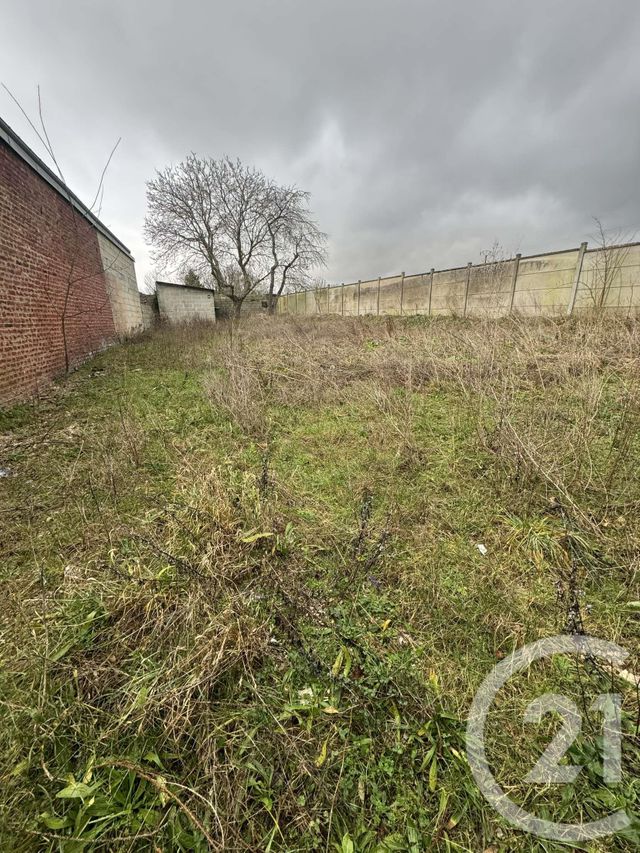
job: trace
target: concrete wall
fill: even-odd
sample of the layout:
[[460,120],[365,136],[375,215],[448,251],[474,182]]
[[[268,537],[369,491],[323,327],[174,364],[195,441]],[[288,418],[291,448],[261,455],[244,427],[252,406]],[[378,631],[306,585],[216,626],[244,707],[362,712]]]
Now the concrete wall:
[[134,262],[132,258],[123,252],[103,235],[98,233],[98,240],[103,266],[108,294],[116,332],[119,337],[127,337],[143,330],[143,322],[139,293],[137,285]]
[[157,295],[160,318],[171,323],[202,321],[215,321],[216,317],[213,291],[201,288],[196,288],[167,283],[157,282]]
[[640,314],[640,242],[607,248],[575,249],[511,259],[495,263],[474,265],[407,276],[401,275],[340,285],[313,291],[286,294],[278,302],[278,313],[362,315],[439,315],[502,316],[511,312],[527,315],[560,315],[596,308],[621,311],[627,314]]
[[[246,316],[249,314],[267,313],[266,294],[252,292],[245,299],[242,305],[241,316]],[[220,320],[234,317],[234,306],[230,299],[226,296],[216,292],[215,299],[216,318]]]
[[145,330],[151,329],[155,326],[159,319],[159,313],[158,302],[156,294],[144,294],[140,293],[139,296],[143,325]]

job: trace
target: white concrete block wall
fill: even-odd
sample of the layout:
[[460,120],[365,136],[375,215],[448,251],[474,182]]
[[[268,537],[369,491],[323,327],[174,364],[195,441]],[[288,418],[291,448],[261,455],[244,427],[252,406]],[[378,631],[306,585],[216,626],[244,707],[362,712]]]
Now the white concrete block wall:
[[140,303],[143,322],[145,330],[152,329],[159,318],[157,298],[155,294],[140,294]]
[[98,231],[98,239],[109,299],[111,306],[116,332],[120,337],[127,337],[143,330],[143,320],[133,258],[123,252]]
[[173,323],[201,321],[215,321],[216,317],[213,291],[205,289],[165,283],[157,282],[157,293],[160,318]]

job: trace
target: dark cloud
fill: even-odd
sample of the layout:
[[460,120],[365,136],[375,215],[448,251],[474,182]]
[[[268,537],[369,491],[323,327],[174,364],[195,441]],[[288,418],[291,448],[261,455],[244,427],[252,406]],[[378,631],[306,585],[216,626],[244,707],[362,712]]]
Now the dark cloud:
[[[124,137],[108,176],[102,216],[138,257],[140,282],[150,261],[142,237],[146,181],[156,168],[181,159],[191,150],[214,156],[229,153],[255,163],[283,182],[295,181],[312,192],[317,218],[330,235],[330,278],[339,280],[467,262],[497,238],[508,250],[529,252],[577,244],[591,232],[593,214],[615,228],[638,229],[640,220],[636,173],[640,148],[640,6],[633,0],[610,3],[575,0],[432,2],[257,0],[232,2],[67,0],[63,3],[4,0],[0,38],[0,77],[34,115],[36,84],[41,84],[48,126],[69,183],[85,198],[92,198],[99,173],[115,138]],[[33,134],[5,93],[0,98],[0,113],[36,148]]]

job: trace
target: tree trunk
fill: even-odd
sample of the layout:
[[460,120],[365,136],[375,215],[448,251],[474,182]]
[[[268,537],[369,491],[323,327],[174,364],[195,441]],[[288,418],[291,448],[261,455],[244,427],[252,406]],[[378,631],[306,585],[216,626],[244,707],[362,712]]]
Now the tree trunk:
[[244,300],[234,300],[234,307],[233,316],[235,320],[238,320],[240,317],[243,301]]
[[276,314],[277,299],[273,293],[269,293],[268,298],[268,315],[272,316]]

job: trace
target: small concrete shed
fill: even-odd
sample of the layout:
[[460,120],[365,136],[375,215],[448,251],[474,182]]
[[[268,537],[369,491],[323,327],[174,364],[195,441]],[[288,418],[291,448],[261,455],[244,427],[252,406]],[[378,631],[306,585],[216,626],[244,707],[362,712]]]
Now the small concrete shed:
[[159,314],[161,319],[171,323],[179,323],[199,321],[216,322],[216,312],[213,291],[207,289],[158,281],[156,283]]

